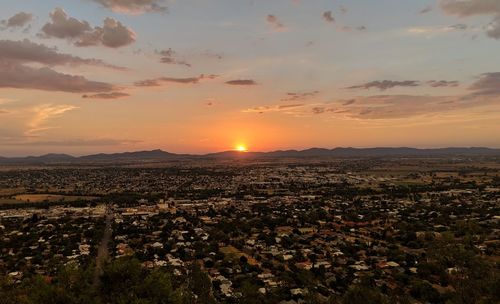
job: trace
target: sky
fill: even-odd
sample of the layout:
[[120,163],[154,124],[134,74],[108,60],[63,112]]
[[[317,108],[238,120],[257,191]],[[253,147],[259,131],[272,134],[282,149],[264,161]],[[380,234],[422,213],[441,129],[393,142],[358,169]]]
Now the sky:
[[252,151],[311,148],[405,146],[418,147],[483,146],[500,148],[500,1],[494,0],[94,0],[0,0],[0,156],[17,156],[63,153],[82,155],[94,153],[159,149],[179,153],[202,153],[230,150],[242,146]]

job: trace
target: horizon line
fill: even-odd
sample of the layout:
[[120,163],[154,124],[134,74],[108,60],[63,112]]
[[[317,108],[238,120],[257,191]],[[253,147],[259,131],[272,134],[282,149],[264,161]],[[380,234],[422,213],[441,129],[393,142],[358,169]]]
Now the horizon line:
[[216,151],[203,153],[197,153],[171,152],[159,148],[153,149],[113,152],[99,152],[77,155],[59,152],[50,152],[37,155],[33,155],[5,156],[0,153],[0,158],[18,158],[41,157],[51,155],[63,155],[77,158],[98,155],[106,155],[130,153],[153,152],[155,151],[168,153],[176,155],[193,156],[205,156],[214,154],[227,153],[231,152],[244,154],[259,153],[288,152],[299,152],[316,149],[319,150],[327,150],[331,151],[337,149],[354,149],[358,150],[379,149],[403,149],[426,150],[462,149],[479,149],[500,150],[500,147],[476,146],[445,146],[424,148],[422,147],[400,146],[375,146],[365,147],[343,146],[339,146],[331,148],[314,147],[299,149],[289,148],[291,149],[280,149],[260,151],[255,151],[251,150],[241,151],[234,149]]

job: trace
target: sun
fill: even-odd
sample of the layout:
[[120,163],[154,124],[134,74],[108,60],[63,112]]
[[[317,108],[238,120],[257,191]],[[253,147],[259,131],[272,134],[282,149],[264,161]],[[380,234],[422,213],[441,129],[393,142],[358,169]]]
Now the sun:
[[248,150],[246,146],[244,145],[240,145],[236,146],[235,150],[239,152],[247,152]]

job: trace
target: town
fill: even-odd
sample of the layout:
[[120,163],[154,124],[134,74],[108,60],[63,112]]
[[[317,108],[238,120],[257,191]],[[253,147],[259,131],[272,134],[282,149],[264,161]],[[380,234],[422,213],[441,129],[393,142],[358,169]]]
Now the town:
[[[0,274],[4,276],[5,286],[18,286],[35,276],[47,279],[57,277],[62,267],[84,268],[114,260],[136,259],[143,269],[163,271],[171,275],[174,286],[188,286],[196,303],[357,303],[351,292],[357,288],[370,303],[494,303],[498,300],[500,243],[500,159],[492,157],[447,158],[377,158],[215,162],[210,165],[198,162],[101,167],[97,166],[69,167],[50,166],[35,168],[7,167],[0,172]],[[195,288],[188,284],[198,271],[203,288]]]

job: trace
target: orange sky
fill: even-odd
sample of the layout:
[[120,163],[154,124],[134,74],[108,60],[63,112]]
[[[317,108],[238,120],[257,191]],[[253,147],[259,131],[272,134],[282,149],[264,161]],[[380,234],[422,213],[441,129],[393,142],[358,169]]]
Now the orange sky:
[[454,0],[437,0],[430,7],[428,1],[328,1],[262,1],[207,0],[165,1],[161,0],[131,1],[112,0],[105,2],[87,0],[66,2],[26,0],[3,5],[0,14],[0,156],[35,155],[53,152],[79,155],[92,153],[158,149],[181,153],[203,153],[234,149],[240,144],[252,151],[348,146],[361,147],[386,146],[437,147],[458,146],[500,146],[500,80],[498,48],[500,44],[500,6],[488,0],[466,0],[470,5],[464,6]]

